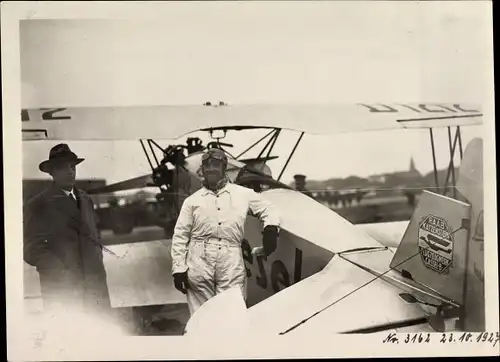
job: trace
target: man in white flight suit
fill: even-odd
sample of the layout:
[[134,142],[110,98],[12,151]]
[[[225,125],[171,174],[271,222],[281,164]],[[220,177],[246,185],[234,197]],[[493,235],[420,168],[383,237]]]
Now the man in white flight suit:
[[203,187],[186,199],[183,204],[176,224],[172,241],[172,272],[176,289],[187,295],[188,306],[191,316],[204,303],[217,294],[235,286],[239,286],[245,298],[246,272],[242,255],[241,242],[244,236],[244,226],[248,211],[259,217],[264,224],[263,237],[263,250],[269,256],[277,247],[278,232],[280,220],[276,208],[252,190],[229,182],[225,172],[227,167],[227,157],[222,150],[214,148],[202,156],[202,171],[204,179]]

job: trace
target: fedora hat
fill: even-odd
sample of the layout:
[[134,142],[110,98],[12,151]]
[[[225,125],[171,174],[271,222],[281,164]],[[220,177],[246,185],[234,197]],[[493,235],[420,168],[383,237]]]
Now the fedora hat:
[[69,162],[75,165],[80,163],[85,160],[83,158],[79,158],[76,154],[71,151],[68,145],[63,143],[64,144],[59,144],[55,146],[50,150],[49,155],[49,159],[44,161],[39,164],[39,168],[42,172],[49,173],[54,166],[61,163],[65,162]]

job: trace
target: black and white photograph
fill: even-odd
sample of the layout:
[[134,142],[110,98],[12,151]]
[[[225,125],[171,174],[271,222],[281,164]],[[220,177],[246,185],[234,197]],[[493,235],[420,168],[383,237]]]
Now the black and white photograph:
[[314,357],[498,355],[499,345],[495,130],[493,94],[493,35],[491,1],[381,1],[188,2],[2,3],[2,46],[6,283],[9,359],[58,360],[264,358]]

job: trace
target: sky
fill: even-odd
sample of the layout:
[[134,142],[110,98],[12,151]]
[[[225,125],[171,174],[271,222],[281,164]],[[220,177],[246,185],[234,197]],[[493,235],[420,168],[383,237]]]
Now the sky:
[[[316,104],[341,103],[459,102],[481,104],[487,98],[490,72],[485,33],[491,30],[484,11],[475,11],[469,2],[417,3],[352,2],[274,3],[217,3],[178,4],[147,19],[89,20],[27,20],[20,24],[22,107],[114,106],[192,104],[223,100],[231,104],[249,103]],[[408,169],[411,156],[422,173],[432,171],[432,159],[428,132],[424,130],[397,130],[330,136],[305,135],[281,181],[290,182],[296,173],[305,174],[312,179],[369,175]],[[138,141],[79,141],[68,141],[72,149],[87,160],[77,169],[80,178],[104,178],[110,183],[147,173],[149,166]],[[23,174],[25,178],[46,178],[38,169],[38,163],[45,159],[54,141],[23,143]],[[285,131],[271,154],[281,156],[278,160],[269,162],[275,176],[279,173],[299,134],[291,131]],[[225,139],[236,146],[230,152],[237,154],[259,138],[262,132],[232,132]],[[448,141],[446,130],[437,130],[435,134],[438,168],[447,167]],[[463,128],[463,144],[482,134],[482,127]]]

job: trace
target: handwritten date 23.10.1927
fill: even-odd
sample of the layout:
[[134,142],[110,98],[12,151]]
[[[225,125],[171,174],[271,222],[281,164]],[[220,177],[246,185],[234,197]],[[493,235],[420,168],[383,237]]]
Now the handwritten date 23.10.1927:
[[391,333],[383,339],[383,343],[394,344],[404,343],[407,344],[430,343],[434,339],[439,339],[439,343],[445,344],[446,343],[488,343],[495,347],[500,341],[500,332],[485,332],[477,333],[463,332],[461,333],[440,333],[432,334],[428,333],[402,334]]

